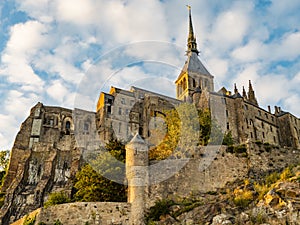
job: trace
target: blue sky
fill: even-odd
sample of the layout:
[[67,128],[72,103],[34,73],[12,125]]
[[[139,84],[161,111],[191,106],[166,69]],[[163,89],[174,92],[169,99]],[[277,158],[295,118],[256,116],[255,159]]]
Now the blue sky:
[[173,84],[185,59],[184,53],[186,44],[188,24],[188,13],[185,5],[189,3],[192,7],[193,23],[201,59],[208,69],[214,76],[217,90],[223,86],[233,90],[233,83],[237,83],[238,88],[248,87],[248,80],[252,80],[259,104],[263,107],[278,105],[296,115],[300,116],[300,0],[226,0],[222,1],[216,0],[167,0],[163,1],[155,0],[2,0],[0,4],[0,100],[1,104],[0,119],[0,149],[9,149],[22,122],[28,116],[30,108],[39,101],[47,105],[55,105],[71,108],[78,106],[91,110],[95,110],[95,103],[100,91],[106,91],[111,84],[126,89],[132,84],[173,96],[175,88]]

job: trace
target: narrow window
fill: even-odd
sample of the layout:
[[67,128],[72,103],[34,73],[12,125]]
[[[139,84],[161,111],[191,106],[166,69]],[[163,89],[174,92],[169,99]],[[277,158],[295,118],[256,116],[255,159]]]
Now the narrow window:
[[196,87],[196,82],[194,78],[193,81],[193,87]]
[[125,104],[125,99],[123,98],[121,98],[121,103],[124,104]]
[[121,115],[122,115],[122,108],[119,108],[118,114]]
[[71,126],[70,121],[67,121],[65,125],[66,135],[70,135],[70,128]]
[[89,131],[89,124],[90,123],[86,122],[84,124],[84,131],[87,131],[85,132]]
[[122,126],[121,122],[119,122],[119,126],[118,133],[121,133],[121,126]]

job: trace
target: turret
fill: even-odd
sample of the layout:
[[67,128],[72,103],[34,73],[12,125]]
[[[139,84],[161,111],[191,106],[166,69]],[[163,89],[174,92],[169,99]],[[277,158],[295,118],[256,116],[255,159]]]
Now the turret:
[[149,162],[148,157],[148,147],[144,140],[140,137],[138,132],[133,138],[126,146],[126,176],[128,183],[128,202],[131,203],[131,208],[130,225],[141,225],[145,224],[144,217],[145,219],[145,209],[146,195],[148,187],[148,176],[149,178],[148,166]]

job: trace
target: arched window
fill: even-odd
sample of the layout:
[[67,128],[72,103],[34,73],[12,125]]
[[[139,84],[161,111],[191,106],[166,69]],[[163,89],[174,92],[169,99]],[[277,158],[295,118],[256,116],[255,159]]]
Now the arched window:
[[70,133],[71,125],[70,121],[67,121],[65,125],[66,135],[69,135]]
[[70,121],[67,121],[65,127],[66,130],[70,130],[71,129],[71,125]]

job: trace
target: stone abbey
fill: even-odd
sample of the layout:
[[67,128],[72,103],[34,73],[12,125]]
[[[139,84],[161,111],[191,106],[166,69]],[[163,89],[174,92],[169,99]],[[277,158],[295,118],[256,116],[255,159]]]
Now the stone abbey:
[[214,90],[214,76],[209,73],[198,57],[199,53],[196,40],[193,29],[191,14],[189,12],[189,31],[187,43],[187,59],[178,77],[175,82],[176,86],[176,99],[160,95],[149,91],[134,87],[129,90],[123,90],[112,86],[109,93],[101,93],[97,107],[97,127],[101,140],[108,140],[112,135],[127,141],[131,134],[138,132],[145,139],[149,138],[149,123],[151,118],[164,109],[172,108],[183,102],[193,103],[199,109],[210,108],[212,102],[219,102],[219,107],[225,115],[224,119],[226,122],[224,132],[230,132],[236,143],[242,144],[248,140],[253,141],[259,141],[276,145],[296,148],[300,148],[300,122],[298,118],[292,114],[284,111],[279,107],[275,106],[275,110],[272,114],[270,106],[265,110],[259,106],[253,87],[249,79],[248,91],[243,87],[240,93],[235,84],[233,93],[224,87],[217,91]]
[[[300,122],[298,118],[276,106],[273,114],[269,106],[267,111],[259,106],[254,90],[250,81],[247,92],[243,86],[241,94],[235,85],[233,93],[224,87],[218,91],[214,91],[214,77],[205,67],[200,60],[196,39],[193,29],[191,14],[189,9],[189,30],[187,44],[187,58],[182,69],[175,82],[176,88],[176,98],[169,97],[133,86],[130,90],[124,90],[113,86],[108,93],[100,93],[95,113],[78,109],[72,110],[59,107],[48,106],[38,103],[32,108],[28,117],[22,124],[15,141],[11,154],[9,169],[2,189],[7,195],[1,211],[1,220],[4,225],[12,223],[28,213],[42,206],[51,192],[63,191],[71,196],[72,189],[72,179],[83,163],[83,156],[85,152],[98,150],[100,145],[108,141],[113,137],[128,141],[137,133],[145,140],[151,140],[152,121],[163,114],[164,110],[173,109],[184,102],[193,104],[197,109],[214,108],[219,110],[219,116],[223,122],[223,133],[230,132],[236,144],[252,143],[259,141],[277,146],[281,149],[276,157],[272,157],[264,170],[270,170],[278,167],[283,168],[288,160],[299,160],[299,151],[293,151],[300,148]],[[199,163],[191,160],[189,165],[185,168],[182,175],[176,177],[160,186],[151,188],[146,199],[154,199],[158,196],[166,197],[168,193],[174,193],[174,184],[178,185],[176,190],[178,194],[184,194],[191,190],[209,191],[222,186],[228,181],[232,181],[238,177],[246,177],[251,169],[259,168],[262,159],[255,155],[255,151],[246,159],[230,155],[224,158],[226,151],[221,147],[210,169],[203,173],[197,170]],[[117,216],[113,219],[107,214],[99,216],[104,220],[117,222],[100,222],[96,224],[126,224],[120,215],[127,215],[130,207],[128,203],[117,203],[115,204],[106,204],[106,209]],[[188,180],[189,176],[199,178],[192,181]],[[295,149],[289,152],[284,149]],[[93,208],[87,204],[87,209]]]

